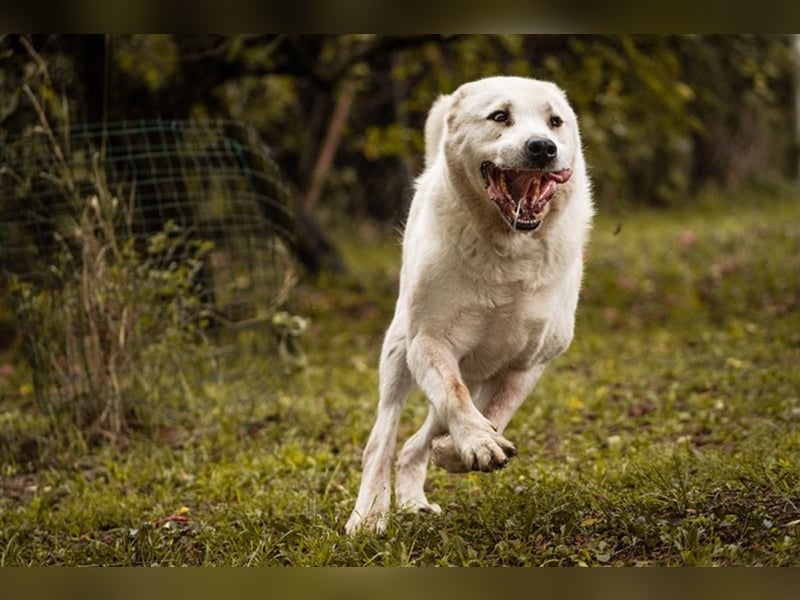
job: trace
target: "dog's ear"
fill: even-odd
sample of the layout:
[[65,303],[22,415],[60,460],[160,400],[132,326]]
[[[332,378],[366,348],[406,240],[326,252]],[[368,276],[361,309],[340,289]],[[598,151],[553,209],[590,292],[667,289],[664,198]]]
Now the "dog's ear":
[[453,104],[453,94],[449,95],[440,95],[429,110],[425,125],[425,168],[429,168],[433,163],[439,151],[443,139],[446,126],[446,118]]

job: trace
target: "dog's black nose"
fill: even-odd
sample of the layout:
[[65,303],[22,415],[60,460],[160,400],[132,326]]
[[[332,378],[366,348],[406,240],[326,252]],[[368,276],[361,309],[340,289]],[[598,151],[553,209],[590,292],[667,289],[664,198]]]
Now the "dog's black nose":
[[529,139],[526,143],[526,149],[530,159],[535,167],[544,167],[554,160],[557,155],[557,146],[553,141],[547,138],[538,137]]

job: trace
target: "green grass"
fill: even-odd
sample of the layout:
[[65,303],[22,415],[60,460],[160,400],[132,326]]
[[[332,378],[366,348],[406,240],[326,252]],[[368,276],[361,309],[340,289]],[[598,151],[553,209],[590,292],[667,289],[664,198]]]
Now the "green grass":
[[[378,349],[393,307],[399,264],[398,234],[369,227],[341,231],[341,246],[354,270],[353,277],[298,288],[295,311],[311,320],[303,341],[309,366],[295,369],[270,357],[245,352],[224,370],[175,387],[190,412],[166,417],[161,431],[131,436],[124,444],[84,447],[80,438],[55,440],[48,433],[46,420],[31,409],[29,390],[21,379],[6,384],[0,417],[0,565],[800,565],[800,195],[790,188],[773,196],[763,191],[724,198],[711,192],[678,212],[635,211],[598,217],[589,251],[585,287],[573,345],[552,366],[506,431],[520,453],[501,473],[454,476],[432,468],[428,496],[445,508],[442,516],[395,514],[384,537],[342,535],[358,487],[360,452],[375,414]],[[405,438],[421,423],[427,403],[417,394],[410,399],[400,430]]]

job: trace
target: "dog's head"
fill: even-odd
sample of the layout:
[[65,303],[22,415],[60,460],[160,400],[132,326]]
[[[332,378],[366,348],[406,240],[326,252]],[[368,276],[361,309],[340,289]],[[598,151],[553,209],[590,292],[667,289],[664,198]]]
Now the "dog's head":
[[530,231],[538,229],[554,203],[563,195],[558,192],[572,178],[581,149],[576,117],[562,90],[553,83],[518,77],[491,77],[462,85],[452,96],[447,116],[443,149],[448,168],[460,186],[468,186],[470,195],[479,196],[498,210],[507,224],[515,230]]

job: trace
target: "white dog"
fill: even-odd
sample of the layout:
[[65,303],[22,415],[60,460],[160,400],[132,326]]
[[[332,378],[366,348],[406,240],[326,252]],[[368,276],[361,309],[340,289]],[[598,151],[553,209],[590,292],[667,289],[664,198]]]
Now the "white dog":
[[355,508],[345,527],[350,535],[363,528],[384,532],[391,503],[391,479],[398,425],[405,399],[415,383],[430,399],[430,411],[422,427],[405,444],[398,459],[395,488],[396,504],[403,510],[440,512],[440,506],[429,503],[423,490],[429,460],[451,472],[489,471],[503,467],[517,450],[501,433],[535,384],[548,363],[567,348],[572,338],[583,267],[583,254],[594,209],[575,115],[562,91],[553,83],[518,77],[491,77],[462,85],[453,94],[440,97],[430,110],[425,127],[426,168],[417,181],[403,242],[403,263],[395,315],[385,337],[380,364],[380,393],[377,418],[363,453],[363,476]]

